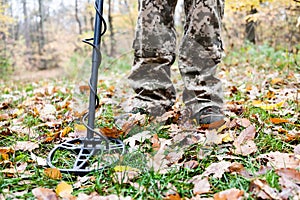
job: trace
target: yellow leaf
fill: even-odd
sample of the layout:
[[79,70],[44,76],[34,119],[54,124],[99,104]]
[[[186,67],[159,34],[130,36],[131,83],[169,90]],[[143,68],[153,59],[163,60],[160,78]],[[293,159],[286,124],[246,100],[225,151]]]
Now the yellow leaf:
[[54,168],[48,168],[44,170],[45,175],[50,178],[53,179],[60,179],[62,178],[62,174],[61,173],[58,169]]
[[271,80],[271,84],[275,85],[276,84],[282,83],[285,81],[281,78],[274,78]]
[[0,161],[3,160],[9,160],[9,155],[6,153],[0,153]]
[[134,171],[139,172],[139,169],[130,167],[131,166],[124,166],[118,165],[114,167],[115,172],[119,172],[130,171]]
[[15,116],[19,116],[23,114],[24,113],[24,109],[23,108],[21,109],[16,110],[13,114]]
[[65,137],[68,133],[72,131],[72,128],[70,127],[65,127],[62,132],[61,135],[61,137]]
[[227,128],[226,122],[225,124],[218,128],[217,132],[220,133]]
[[274,109],[282,107],[285,102],[285,100],[284,100],[280,102],[275,104],[265,104],[258,101],[253,101],[252,104],[254,106],[259,107],[265,110],[274,110]]
[[222,141],[225,142],[230,142],[234,141],[234,137],[233,139],[230,133],[226,133],[222,135]]
[[85,126],[80,124],[74,124],[74,129],[77,131],[86,131],[87,130]]
[[55,191],[58,196],[65,198],[71,197],[72,195],[70,194],[74,191],[73,190],[72,186],[67,183],[63,181],[64,182],[59,183],[57,186]]

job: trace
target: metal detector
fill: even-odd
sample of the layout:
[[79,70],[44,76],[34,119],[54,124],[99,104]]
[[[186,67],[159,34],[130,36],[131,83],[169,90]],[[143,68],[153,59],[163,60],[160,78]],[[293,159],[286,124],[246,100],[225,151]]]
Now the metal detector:
[[[51,151],[47,158],[48,165],[52,168],[58,168],[61,172],[70,173],[81,175],[97,170],[100,170],[116,161],[117,157],[125,152],[125,145],[121,140],[117,139],[109,138],[94,129],[95,127],[95,112],[99,105],[99,99],[97,95],[98,69],[101,63],[101,53],[100,48],[101,38],[107,30],[107,26],[102,14],[103,14],[103,0],[95,0],[96,17],[95,18],[94,37],[92,38],[83,40],[83,42],[92,46],[93,47],[91,76],[89,84],[90,89],[89,104],[89,110],[82,119],[82,122],[87,129],[87,133],[86,137],[74,139],[60,144],[53,149]],[[70,152],[70,159],[74,160],[74,164],[71,166],[69,165],[65,168],[60,168],[55,166],[57,157],[56,153],[59,151],[65,152]],[[85,123],[87,119],[88,123]]]

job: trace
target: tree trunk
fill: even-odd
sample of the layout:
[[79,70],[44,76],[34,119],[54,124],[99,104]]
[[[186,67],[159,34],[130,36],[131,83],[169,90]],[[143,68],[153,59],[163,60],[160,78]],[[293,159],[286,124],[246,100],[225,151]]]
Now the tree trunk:
[[44,21],[43,4],[43,0],[38,0],[39,8],[39,36],[38,47],[38,51],[39,55],[42,55],[44,46],[45,44],[44,27]]
[[78,24],[79,32],[79,34],[82,34],[82,27],[81,22],[78,15],[78,0],[75,0],[75,17]]
[[[246,21],[246,26],[245,30],[246,34],[246,40],[247,40],[252,43],[255,44],[256,42],[256,31],[255,33],[256,26],[256,22],[252,19],[251,18]],[[257,13],[258,12],[257,9],[252,7],[249,13],[249,15],[252,15]]]
[[110,51],[109,55],[113,57],[115,54],[115,45],[116,41],[115,43],[114,32],[113,22],[112,15],[112,6],[113,8],[112,1],[110,0],[108,2],[109,9],[108,7],[108,21],[110,33]]
[[27,10],[27,4],[26,0],[22,0],[23,7],[24,23],[24,34],[27,51],[28,50],[30,49],[30,45],[31,41],[30,42],[29,26],[29,22]]

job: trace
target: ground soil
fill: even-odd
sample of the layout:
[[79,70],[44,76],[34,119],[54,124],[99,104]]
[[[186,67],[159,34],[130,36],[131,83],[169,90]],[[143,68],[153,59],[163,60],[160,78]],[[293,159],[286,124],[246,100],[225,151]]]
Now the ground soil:
[[17,81],[36,81],[44,79],[56,79],[61,78],[67,75],[67,74],[65,71],[65,69],[60,67],[61,68],[56,68],[41,70],[31,70],[19,72],[15,72],[11,77],[12,80]]

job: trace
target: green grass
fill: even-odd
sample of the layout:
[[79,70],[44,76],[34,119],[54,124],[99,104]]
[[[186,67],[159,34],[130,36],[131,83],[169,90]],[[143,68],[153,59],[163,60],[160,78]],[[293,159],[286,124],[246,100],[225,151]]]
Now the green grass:
[[[224,160],[241,163],[252,177],[245,177],[236,173],[227,172],[219,179],[208,176],[211,187],[211,193],[201,195],[201,197],[213,197],[214,193],[233,188],[237,188],[251,194],[247,199],[256,199],[255,195],[250,193],[250,184],[253,179],[258,178],[266,181],[269,186],[280,191],[279,177],[272,168],[262,175],[255,175],[265,163],[255,158],[261,154],[276,151],[287,153],[293,153],[295,145],[299,144],[299,138],[288,141],[285,133],[277,131],[281,128],[289,132],[293,130],[299,130],[299,119],[292,123],[272,124],[268,119],[273,118],[291,119],[299,110],[299,104],[293,99],[288,99],[284,107],[272,110],[266,110],[252,105],[249,91],[239,89],[250,83],[259,89],[259,93],[256,99],[265,102],[271,100],[265,97],[271,86],[270,79],[264,79],[267,74],[276,72],[279,78],[285,79],[287,84],[296,80],[287,76],[290,72],[299,73],[299,66],[293,64],[300,59],[300,55],[291,54],[283,49],[275,49],[267,45],[257,46],[248,44],[243,47],[230,51],[224,60],[223,68],[228,71],[228,79],[238,90],[226,97],[229,101],[242,103],[243,111],[228,118],[248,118],[256,128],[256,136],[254,141],[258,148],[257,152],[248,156],[238,156],[238,159],[228,159]],[[138,144],[138,151],[128,152],[115,163],[101,171],[93,172],[87,175],[90,179],[79,188],[74,189],[73,195],[77,195],[82,192],[88,194],[96,191],[100,195],[117,194],[121,196],[130,196],[135,199],[164,199],[167,191],[171,189],[170,184],[174,186],[179,195],[183,198],[189,198],[193,196],[193,184],[188,181],[193,177],[202,174],[211,164],[219,162],[218,156],[234,156],[231,150],[232,142],[219,145],[205,146],[200,142],[187,147],[180,162],[184,163],[191,160],[196,160],[200,164],[194,169],[187,169],[181,166],[177,169],[172,169],[164,174],[155,172],[147,166],[147,154],[153,155],[157,152],[152,148],[150,139]],[[4,156],[0,157],[0,171],[24,163],[29,163],[25,171],[31,174],[12,174],[0,173],[0,193],[9,199],[15,198],[7,196],[17,192],[28,191],[17,198],[24,199],[33,199],[32,189],[39,187],[46,187],[54,190],[59,182],[63,180],[71,184],[77,183],[77,176],[70,174],[63,174],[62,180],[53,180],[47,177],[43,172],[46,166],[38,166],[32,160],[30,152],[18,151],[9,153],[9,160],[5,163],[3,162]],[[67,88],[66,92],[59,90],[53,94],[43,96],[45,102],[55,105],[59,102],[75,97],[87,101],[89,96],[85,94],[73,94],[74,88],[80,79],[89,82],[90,59],[75,53],[70,59],[70,63],[72,79],[66,79],[48,84],[60,87]],[[118,77],[124,77],[131,67],[133,55],[125,54],[118,58],[109,58],[103,54],[103,65],[98,72],[107,79],[98,85],[100,98],[116,98],[103,95],[111,85],[120,86],[115,84]],[[49,143],[42,143],[44,137],[61,131],[60,129],[51,128],[44,126],[33,130],[38,133],[36,138],[31,138],[18,132],[7,135],[0,135],[0,147],[11,147],[18,141],[32,140],[41,146],[32,153],[45,159],[54,145],[63,141],[60,137]],[[14,109],[23,108],[22,104],[25,100],[35,97],[34,90],[47,84],[47,80],[34,83],[16,83],[11,85],[2,83],[0,87],[1,94],[9,94],[21,97],[9,103],[9,108],[1,110],[0,113],[9,113]],[[135,126],[123,140],[143,131],[150,131],[150,135],[157,134],[160,139],[171,139],[168,126],[148,121],[143,127]],[[137,188],[129,183],[120,183],[115,181],[115,165],[129,166],[137,169],[141,172],[131,182],[136,184]],[[102,111],[96,122],[96,127],[114,127],[114,115],[119,112],[118,107],[113,105],[102,105]],[[53,163],[60,168],[72,168],[75,160],[74,151],[59,150],[54,156]],[[21,124],[30,129],[44,122],[38,117],[29,112],[22,116]],[[60,120],[64,120],[60,128],[68,126],[73,129],[73,122],[69,122],[70,109],[60,110]],[[244,128],[238,127],[231,130],[226,129],[225,131],[233,131],[237,137]],[[91,162],[102,162],[100,157],[95,156]],[[13,125],[12,124],[0,128],[0,132]],[[276,85],[277,89],[283,89],[286,85]],[[253,74],[245,72],[249,69],[253,70]],[[274,100],[282,100],[277,98],[277,94],[275,94]],[[4,98],[0,97],[0,105]],[[284,113],[288,108],[291,112]],[[129,88],[124,88],[125,92]],[[13,123],[12,119],[8,122]]]
[[293,146],[283,140],[285,138],[283,138],[278,135],[268,134],[261,132],[260,132],[256,138],[255,141],[259,150],[259,153],[265,153],[273,151],[277,151],[291,153],[293,152]]

